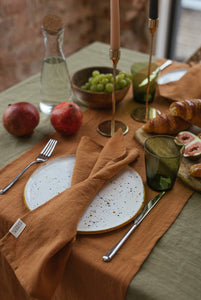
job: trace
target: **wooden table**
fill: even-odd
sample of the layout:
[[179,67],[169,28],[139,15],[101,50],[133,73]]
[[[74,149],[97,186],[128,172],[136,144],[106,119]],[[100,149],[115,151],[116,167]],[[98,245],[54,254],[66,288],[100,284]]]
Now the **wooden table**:
[[[191,299],[196,300],[200,299],[201,291],[201,249],[201,193],[194,193],[172,226],[156,245],[147,259],[142,266],[140,270],[130,283],[127,294],[126,299],[131,300],[135,299],[140,300],[145,299],[164,300],[168,299],[185,300]],[[40,113],[40,123],[31,137],[27,138],[16,138],[7,133],[1,124],[0,128],[0,168],[20,155],[54,131],[49,121],[49,116]],[[40,74],[37,74],[5,91],[0,94],[0,111],[2,115],[7,105],[21,101],[28,101],[39,107]],[[67,60],[69,70],[71,74],[82,67],[98,65],[107,66],[111,66],[111,62],[109,59],[109,46],[102,43],[96,42],[70,56]],[[121,54],[121,58],[117,68],[130,72],[130,67],[134,62],[148,59],[147,55],[122,48]]]

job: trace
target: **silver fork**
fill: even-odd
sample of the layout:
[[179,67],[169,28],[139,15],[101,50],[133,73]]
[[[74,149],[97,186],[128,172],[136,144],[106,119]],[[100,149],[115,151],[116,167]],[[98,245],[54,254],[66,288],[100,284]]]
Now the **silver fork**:
[[6,186],[1,190],[0,191],[0,195],[4,194],[20,177],[30,166],[36,163],[46,162],[51,155],[56,145],[57,141],[58,140],[50,139],[46,145],[40,153],[36,158],[36,159],[27,165],[12,181]]

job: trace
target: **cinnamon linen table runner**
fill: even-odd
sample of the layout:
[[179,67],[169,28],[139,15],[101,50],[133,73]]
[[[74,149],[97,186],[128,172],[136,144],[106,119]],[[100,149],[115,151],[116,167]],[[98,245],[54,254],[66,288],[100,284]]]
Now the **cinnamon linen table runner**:
[[138,152],[135,148],[127,149],[124,144],[122,131],[120,130],[108,141],[103,149],[97,144],[87,137],[83,137],[80,142],[76,154],[77,159],[73,175],[71,187],[58,195],[43,205],[21,217],[21,221],[27,225],[18,238],[14,237],[9,231],[0,243],[0,249],[14,270],[17,277],[26,290],[30,295],[44,299],[49,299],[52,295],[61,278],[68,258],[77,233],[77,227],[79,220],[87,207],[105,182],[119,172],[122,168],[135,160],[138,156]]
[[[81,178],[76,179],[76,171],[73,177],[71,190],[74,195],[79,195],[76,199],[76,203],[70,211],[70,215],[75,215],[75,223],[70,222],[71,218],[67,219],[66,202],[61,200],[66,192],[66,201],[70,201],[67,196],[68,190],[32,212],[28,212],[23,201],[23,189],[29,177],[38,166],[28,170],[24,177],[9,191],[4,195],[0,196],[0,223],[1,239],[0,243],[1,251],[1,271],[0,279],[4,288],[0,290],[0,296],[4,299],[32,299],[30,294],[37,299],[124,299],[129,283],[151,251],[158,239],[167,231],[178,215],[192,193],[192,190],[185,186],[178,179],[172,190],[168,192],[140,225],[110,264],[103,262],[102,257],[125,233],[130,225],[109,233],[93,235],[78,235],[74,244],[76,227],[84,208],[107,178],[115,173],[119,168],[135,159],[139,150],[140,155],[133,166],[145,183],[145,173],[143,148],[134,139],[134,131],[143,125],[136,122],[129,116],[135,105],[132,99],[132,91],[130,90],[126,98],[117,108],[117,118],[127,123],[130,129],[128,134],[123,137],[118,133],[115,138],[114,144],[107,143],[108,139],[99,135],[96,131],[97,125],[102,121],[111,117],[111,111],[104,111],[86,110],[84,114],[83,125],[76,135],[69,137],[62,137],[56,133],[51,136],[59,140],[52,158],[74,153],[80,149],[81,145],[94,145],[91,149],[86,149],[88,154],[84,160],[87,165],[90,160],[89,169],[97,159],[98,149],[103,148],[99,145],[112,145],[112,156],[108,157],[107,161],[113,160],[113,164],[108,163],[104,169],[104,163],[100,164],[101,169],[96,169],[96,163],[92,172],[84,172],[86,165],[80,169],[80,162],[77,169],[82,170]],[[0,171],[1,182],[3,186],[30,161],[36,156],[46,141],[43,141],[12,162]],[[17,240],[7,231],[19,217],[28,225]],[[83,203],[77,190],[77,186],[84,188],[85,176],[89,179],[90,189],[85,190],[86,203]],[[167,102],[158,97],[154,104],[163,111],[167,109]],[[145,185],[147,202],[157,193],[149,190]],[[23,248],[18,245],[24,240]],[[117,149],[117,161],[114,154]],[[90,193],[90,198],[86,197],[87,193]],[[37,262],[39,252],[41,256]],[[134,149],[130,153],[128,149]]]

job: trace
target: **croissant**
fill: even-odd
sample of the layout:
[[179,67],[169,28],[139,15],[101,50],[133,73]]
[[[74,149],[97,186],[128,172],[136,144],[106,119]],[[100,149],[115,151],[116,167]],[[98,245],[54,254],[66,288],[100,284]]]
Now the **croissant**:
[[174,102],[170,105],[169,109],[170,113],[174,116],[180,117],[186,121],[199,127],[201,127],[201,99],[194,99],[192,100],[184,100],[180,102]]
[[142,129],[147,132],[151,133],[164,134],[176,134],[181,131],[186,130],[190,125],[189,123],[178,117],[175,117],[170,114],[170,112],[166,112],[168,113],[163,113],[156,116],[155,118],[151,119],[146,123],[142,126]]
[[191,166],[189,170],[190,174],[191,175],[195,177],[200,177],[201,179],[201,163],[197,163],[199,164],[195,164]]

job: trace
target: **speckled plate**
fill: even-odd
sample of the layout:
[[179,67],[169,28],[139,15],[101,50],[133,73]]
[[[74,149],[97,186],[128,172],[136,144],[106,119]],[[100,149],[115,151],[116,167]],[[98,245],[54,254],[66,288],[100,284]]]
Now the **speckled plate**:
[[[78,232],[84,234],[99,233],[116,229],[130,222],[136,215],[142,207],[144,199],[144,188],[142,180],[139,174],[135,170],[130,167],[125,167],[125,168],[105,184],[93,200],[84,213],[78,225]],[[71,179],[75,161],[75,155],[57,158],[44,164],[34,172],[26,184],[24,192],[25,203],[29,210],[32,210],[43,204],[64,190],[70,187]]]

